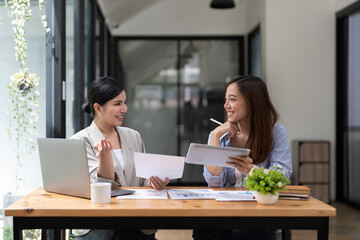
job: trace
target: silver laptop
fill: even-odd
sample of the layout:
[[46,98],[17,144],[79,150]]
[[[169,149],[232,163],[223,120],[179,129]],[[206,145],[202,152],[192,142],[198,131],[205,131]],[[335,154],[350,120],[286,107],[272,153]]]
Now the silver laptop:
[[[43,186],[45,191],[80,197],[87,198],[91,197],[90,179],[88,167],[88,163],[85,142],[81,140],[71,139],[49,138],[38,138],[38,145],[41,168],[43,182]],[[114,189],[111,196],[115,196],[132,193],[133,191],[122,189]]]

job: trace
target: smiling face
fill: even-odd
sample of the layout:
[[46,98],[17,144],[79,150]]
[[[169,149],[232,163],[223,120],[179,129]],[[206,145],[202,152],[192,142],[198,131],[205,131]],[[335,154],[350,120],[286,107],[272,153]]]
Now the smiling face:
[[224,107],[227,112],[228,120],[229,121],[233,123],[238,123],[245,119],[249,118],[249,114],[248,105],[245,99],[242,94],[241,94],[237,84],[233,83],[228,86],[226,90],[225,101]]
[[94,109],[96,109],[97,116],[96,117],[101,121],[106,124],[113,126],[121,126],[122,124],[123,118],[125,114],[127,111],[126,96],[126,92],[122,91],[119,95],[105,103],[102,107],[98,103],[94,104]]

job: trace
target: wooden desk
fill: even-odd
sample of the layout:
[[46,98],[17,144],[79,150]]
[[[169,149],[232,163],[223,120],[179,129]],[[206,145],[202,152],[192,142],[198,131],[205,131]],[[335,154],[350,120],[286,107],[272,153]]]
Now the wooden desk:
[[336,209],[316,199],[311,197],[306,201],[280,200],[274,205],[261,205],[255,202],[218,202],[214,200],[119,200],[112,198],[110,204],[91,204],[91,200],[45,192],[41,187],[5,209],[5,216],[13,216],[14,230],[14,240],[21,239],[21,229],[64,229],[87,228],[112,229],[116,228],[131,229],[192,229],[196,228],[203,229],[260,229],[281,229],[285,230],[296,229],[313,229],[318,230],[318,239],[328,239],[329,217],[336,216]]

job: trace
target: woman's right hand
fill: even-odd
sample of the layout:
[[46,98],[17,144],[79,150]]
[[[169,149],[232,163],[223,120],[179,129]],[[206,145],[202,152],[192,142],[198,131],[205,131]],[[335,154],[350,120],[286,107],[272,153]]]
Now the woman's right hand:
[[99,177],[100,177],[113,180],[115,179],[115,175],[113,163],[111,149],[112,151],[112,145],[110,141],[105,139],[102,139],[94,144],[93,148],[97,151],[96,155],[100,160],[97,172]]
[[228,136],[228,138],[233,138],[237,134],[239,130],[237,124],[236,124],[228,121],[223,124],[222,124],[213,130],[214,135],[218,138],[219,138],[225,134],[225,133],[229,133]]
[[101,158],[106,156],[110,154],[109,153],[111,154],[112,146],[110,141],[105,139],[102,139],[94,144],[93,148],[96,150],[97,150],[96,156],[100,158],[101,160]]
[[237,124],[232,123],[228,121],[216,128],[212,131],[210,139],[210,145],[216,146],[220,146],[220,139],[224,134],[228,133],[228,138],[231,138],[235,137],[239,130]]

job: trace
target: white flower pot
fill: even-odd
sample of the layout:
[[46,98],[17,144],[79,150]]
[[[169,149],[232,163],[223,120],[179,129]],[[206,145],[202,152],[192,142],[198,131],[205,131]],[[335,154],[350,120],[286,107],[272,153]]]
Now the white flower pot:
[[258,203],[266,205],[274,204],[278,201],[279,195],[278,191],[277,193],[276,191],[276,195],[272,195],[271,193],[267,193],[265,196],[263,193],[257,191],[253,194],[255,194],[255,199],[256,199]]

